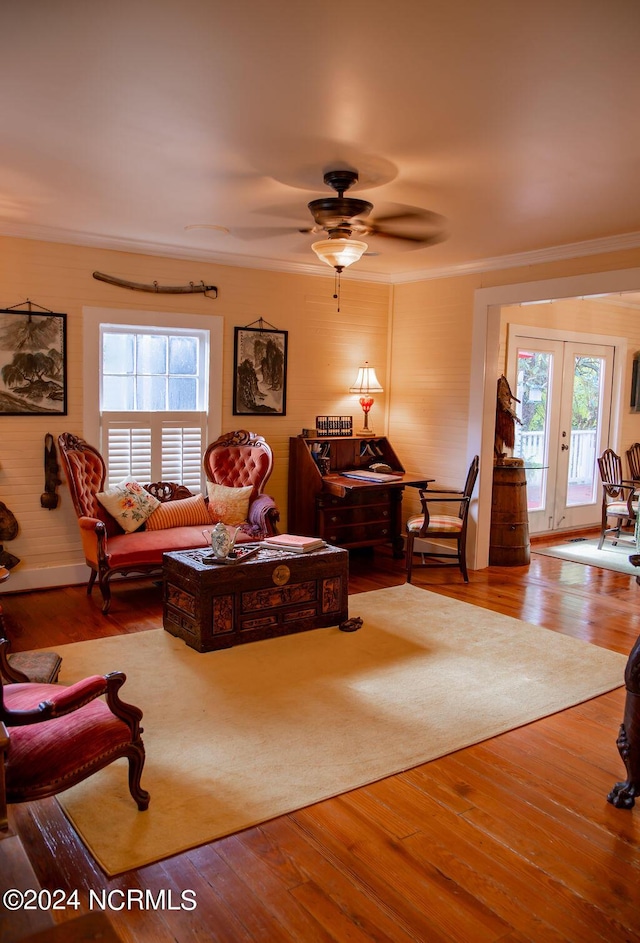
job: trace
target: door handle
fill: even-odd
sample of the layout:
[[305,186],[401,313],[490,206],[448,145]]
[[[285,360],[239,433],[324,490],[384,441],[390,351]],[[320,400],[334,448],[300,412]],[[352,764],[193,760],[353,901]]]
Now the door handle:
[[563,443],[561,446],[561,450],[564,451],[569,449],[569,445]]

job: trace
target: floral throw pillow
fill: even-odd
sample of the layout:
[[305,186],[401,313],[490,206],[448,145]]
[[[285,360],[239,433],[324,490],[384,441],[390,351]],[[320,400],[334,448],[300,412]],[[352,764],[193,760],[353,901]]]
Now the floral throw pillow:
[[239,525],[247,521],[249,502],[254,486],[236,487],[228,487],[207,481],[207,488],[209,500],[208,506],[210,518],[213,523],[221,522],[228,525]]
[[125,532],[131,533],[138,529],[161,503],[153,496],[145,490],[141,484],[132,478],[126,478],[113,487],[96,495],[97,500],[120,525]]

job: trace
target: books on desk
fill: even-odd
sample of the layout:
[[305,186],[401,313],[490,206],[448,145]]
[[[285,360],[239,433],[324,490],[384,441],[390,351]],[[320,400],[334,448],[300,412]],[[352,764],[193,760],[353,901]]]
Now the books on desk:
[[340,476],[349,478],[358,479],[366,481],[384,483],[396,481],[402,477],[402,473],[397,474],[376,472],[365,470],[355,470],[351,471],[344,471],[340,472]]
[[273,549],[301,553],[310,552],[325,547],[325,541],[319,538],[296,535],[282,534],[266,538],[261,541],[261,546]]

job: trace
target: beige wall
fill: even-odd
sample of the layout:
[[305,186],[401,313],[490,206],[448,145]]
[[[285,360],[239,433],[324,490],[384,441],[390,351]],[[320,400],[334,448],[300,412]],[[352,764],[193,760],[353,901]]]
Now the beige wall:
[[[463,483],[470,451],[475,451],[482,431],[472,411],[482,397],[484,384],[494,385],[499,375],[499,330],[496,334],[491,377],[486,378],[482,362],[476,360],[486,335],[477,336],[474,350],[474,323],[480,324],[478,296],[502,295],[508,302],[510,289],[500,290],[500,286],[532,285],[531,297],[536,299],[535,289],[540,282],[569,279],[588,280],[595,273],[612,273],[611,282],[615,285],[618,272],[637,268],[640,264],[640,250],[626,250],[602,255],[484,273],[396,285],[393,292],[393,319],[391,341],[391,395],[389,405],[389,434],[406,464],[434,477],[442,485],[459,486]],[[628,361],[640,346],[638,332],[625,316],[626,323],[601,323],[596,333],[627,334],[629,341]],[[637,418],[628,416],[624,425],[624,440],[636,440]],[[418,507],[416,496],[409,489],[405,501],[406,515]],[[482,489],[483,507],[490,499],[490,485]],[[487,406],[485,418],[495,411],[495,400]],[[518,312],[540,310],[536,308],[517,308]]]
[[[387,432],[405,467],[432,475],[442,484],[461,484],[475,430],[472,416],[478,384],[470,397],[472,377],[483,373],[477,362],[479,337],[473,340],[474,321],[478,321],[477,298],[491,288],[601,272],[613,272],[640,267],[640,251],[635,250],[520,268],[389,286],[359,281],[351,273],[343,278],[341,313],[336,312],[332,277],[286,274],[0,237],[0,282],[3,288],[2,306],[12,306],[29,299],[54,311],[68,313],[68,416],[54,419],[43,417],[0,417],[0,497],[17,516],[21,534],[6,547],[24,561],[14,570],[6,591],[74,581],[60,578],[73,572],[84,579],[76,525],[65,483],[60,489],[61,506],[53,512],[39,507],[44,483],[43,450],[45,434],[69,431],[83,434],[82,309],[84,305],[213,314],[225,318],[222,429],[248,426],[267,437],[275,452],[275,470],[269,488],[281,507],[286,528],[288,438],[314,423],[317,413],[353,414],[356,424],[361,414],[357,399],[346,392],[361,361],[373,362],[386,393],[377,396],[371,419],[376,432]],[[232,416],[233,328],[261,319],[289,333],[287,416],[245,418]],[[214,302],[199,295],[154,295],[115,288],[92,278],[94,269],[143,283],[177,284],[203,280],[219,287],[219,297]],[[640,345],[636,329],[629,331],[629,358]],[[625,440],[637,438],[633,416],[625,427]],[[406,514],[416,505],[411,489],[405,498]],[[499,341],[496,331],[495,369]],[[610,333],[624,333],[617,325]]]
[[[356,397],[347,393],[364,359],[374,364],[383,387],[387,388],[386,360],[388,345],[389,286],[382,284],[361,282],[348,275],[342,278],[341,313],[336,312],[333,277],[286,274],[0,237],[0,279],[3,308],[29,300],[67,316],[68,368],[68,415],[64,417],[0,417],[0,499],[15,513],[20,525],[20,535],[5,547],[22,560],[3,589],[7,591],[73,582],[78,572],[82,581],[86,573],[66,482],[60,487],[61,505],[51,512],[40,507],[40,496],[44,487],[44,435],[69,431],[83,435],[82,306],[214,314],[224,318],[222,429],[248,428],[266,437],[274,449],[275,467],[268,488],[282,510],[282,525],[286,528],[288,440],[304,427],[314,426],[316,414],[349,414],[357,422],[362,414]],[[233,417],[232,412],[232,383],[234,326],[246,326],[260,318],[289,333],[287,413],[284,417]],[[218,300],[205,299],[202,295],[158,295],[117,288],[92,278],[95,270],[138,282],[180,285],[203,280],[218,287]],[[379,395],[374,409],[378,432],[383,432],[385,395]]]

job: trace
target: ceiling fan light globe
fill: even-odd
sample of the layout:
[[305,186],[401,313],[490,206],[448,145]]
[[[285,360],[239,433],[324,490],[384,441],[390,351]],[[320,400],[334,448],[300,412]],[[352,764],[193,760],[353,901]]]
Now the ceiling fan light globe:
[[355,240],[343,238],[323,240],[313,243],[311,247],[319,259],[334,268],[342,269],[358,261],[368,249],[367,243]]

